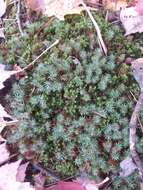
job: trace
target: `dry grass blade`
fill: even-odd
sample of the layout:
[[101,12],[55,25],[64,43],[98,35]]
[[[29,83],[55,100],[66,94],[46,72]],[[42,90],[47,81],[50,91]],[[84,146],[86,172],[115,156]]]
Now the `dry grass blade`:
[[94,18],[89,9],[83,1],[81,1],[81,5],[82,4],[84,8],[87,12],[90,18],[94,25],[97,32],[98,37],[99,41],[99,46],[102,47],[102,50],[106,56],[107,54],[107,48],[103,40],[100,29],[97,23]]
[[15,120],[11,121],[6,121],[0,122],[0,126],[6,126],[17,125],[19,121],[18,120]]
[[[22,69],[22,71],[24,71],[28,69],[35,64],[36,61],[48,51],[59,43],[59,40],[57,40],[47,48],[37,57],[36,58],[36,59],[32,61],[32,62]],[[19,72],[21,72],[20,70]]]

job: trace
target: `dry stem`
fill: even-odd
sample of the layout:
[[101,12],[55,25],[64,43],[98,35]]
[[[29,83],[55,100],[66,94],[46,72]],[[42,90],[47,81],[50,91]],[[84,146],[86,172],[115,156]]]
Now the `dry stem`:
[[102,50],[106,56],[107,54],[107,48],[103,40],[100,29],[97,23],[94,18],[89,9],[83,1],[81,1],[81,3],[87,12],[90,18],[94,25],[97,32],[98,37],[99,41],[98,39],[99,43],[99,46],[102,47]]

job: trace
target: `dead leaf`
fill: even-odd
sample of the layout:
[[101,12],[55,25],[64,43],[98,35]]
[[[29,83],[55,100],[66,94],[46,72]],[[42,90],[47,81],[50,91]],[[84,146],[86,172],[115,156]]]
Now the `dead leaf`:
[[0,133],[1,133],[3,129],[4,129],[6,125],[6,120],[5,122],[4,117],[11,118],[12,118],[5,110],[3,106],[0,104]]
[[[0,20],[1,18],[5,13],[6,9],[6,1],[4,0],[0,0]],[[5,40],[4,29],[5,28],[0,28],[0,38],[4,38]]]
[[132,174],[137,167],[136,166],[133,162],[131,158],[129,157],[128,157],[120,163],[120,166],[122,170],[120,173],[121,178],[122,177],[126,177]]
[[4,129],[6,125],[6,120],[5,122],[4,117],[12,118],[11,117],[5,110],[4,108],[0,103],[0,133],[1,133],[3,129]]
[[6,1],[2,0],[0,0],[0,18],[5,14],[6,8]]
[[6,67],[4,65],[0,64],[0,90],[4,88],[4,84],[3,83],[9,78],[13,75],[18,73],[18,71],[8,71],[4,69]]
[[140,33],[143,32],[143,16],[138,13],[136,9],[136,7],[128,7],[130,8],[125,8],[121,10],[120,15],[120,19],[125,29],[126,33],[125,35],[127,35],[138,32]]
[[135,60],[134,59],[131,63],[131,66],[134,78],[135,78],[139,85],[141,89],[142,92],[143,90],[143,58],[139,58]]
[[29,162],[26,162],[26,163],[19,166],[17,170],[16,179],[16,180],[20,182],[24,182],[26,174],[26,170],[29,164]]
[[30,184],[29,182],[25,182],[23,183],[16,181],[16,178],[17,170],[21,161],[20,159],[19,161],[13,162],[15,163],[6,164],[1,167],[0,168],[0,190],[34,190],[34,189]]
[[0,145],[0,163],[3,162],[9,158],[9,152],[8,152],[6,147],[6,143],[4,143]]
[[1,135],[0,138],[0,142],[3,143],[1,142],[6,142],[6,141]]
[[[2,0],[0,0],[0,20],[1,18],[5,13],[6,9],[6,1]],[[0,38],[4,38],[5,40],[4,29],[5,28],[0,28]]]
[[[0,89],[1,91],[4,87],[4,84],[3,83],[9,78],[13,75],[15,75],[16,78],[19,79],[21,73],[24,73],[19,71],[23,70],[19,67],[18,67],[13,71],[9,71],[5,70],[5,65],[1,64],[0,65]],[[6,117],[13,119],[12,118],[8,113],[7,113],[2,105],[0,105],[0,133],[6,125],[6,120],[5,122],[3,118]]]

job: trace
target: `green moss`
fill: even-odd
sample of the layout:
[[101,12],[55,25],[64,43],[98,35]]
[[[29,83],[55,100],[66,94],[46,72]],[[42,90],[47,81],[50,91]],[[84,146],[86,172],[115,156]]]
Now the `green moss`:
[[[55,19],[47,28],[42,28],[42,33],[38,33],[39,29],[45,22],[45,18],[30,25],[24,30],[25,36],[22,38],[16,36],[8,39],[4,49],[9,50],[9,54],[4,54],[5,61],[9,64],[19,63],[23,67],[32,60],[49,45],[57,39],[60,39],[60,43],[49,52],[37,61],[37,65],[32,70],[27,73],[29,75],[13,86],[12,95],[12,108],[15,116],[21,121],[16,130],[12,129],[11,135],[7,138],[10,143],[18,143],[22,154],[27,151],[31,152],[35,152],[35,160],[57,171],[62,176],[69,176],[77,173],[81,168],[84,169],[93,175],[100,175],[100,173],[107,175],[110,173],[115,174],[115,171],[119,169],[119,162],[125,158],[129,150],[128,139],[128,124],[133,108],[133,103],[128,97],[128,93],[131,89],[135,94],[138,94],[138,88],[134,81],[130,75],[128,66],[123,63],[126,56],[137,57],[140,55],[137,40],[134,42],[130,42],[124,37],[122,29],[118,26],[107,23],[101,15],[95,14],[96,19],[101,29],[102,34],[108,49],[108,56],[104,57],[100,51],[95,30],[88,16],[84,15],[72,17],[67,16],[65,21],[59,21]],[[127,183],[118,180],[114,185],[114,189],[120,189],[120,184],[124,188],[128,187]],[[78,62],[74,62],[73,57],[77,58]],[[9,33],[14,32],[9,29]],[[16,41],[20,42],[16,46]]]

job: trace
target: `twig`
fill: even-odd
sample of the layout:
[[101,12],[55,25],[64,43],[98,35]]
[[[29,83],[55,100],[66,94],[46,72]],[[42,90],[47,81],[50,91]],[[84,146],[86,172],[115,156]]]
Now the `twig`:
[[94,25],[97,32],[97,33],[99,40],[99,46],[103,47],[102,48],[103,53],[106,55],[107,55],[107,49],[102,37],[100,29],[97,23],[94,18],[89,9],[83,1],[81,1],[81,5],[82,4],[84,8],[87,12],[90,18]]
[[135,96],[132,91],[129,91],[132,96],[133,97],[135,102],[137,102],[137,98]]
[[105,119],[107,119],[106,116],[103,115],[96,111],[94,111],[95,114]]
[[56,182],[60,181],[60,177],[59,177],[52,171],[50,170],[52,169],[47,169],[43,168],[40,164],[32,164],[34,168],[40,171],[41,173],[41,174],[52,177],[53,178],[57,181]]
[[59,43],[59,40],[56,40],[54,43],[47,48],[37,57],[36,58],[35,60],[34,60],[25,67],[20,71],[17,72],[21,72],[24,71],[28,69],[35,64],[36,61],[48,51]]
[[[22,30],[20,19],[20,10],[21,0],[18,0],[17,5],[16,19],[17,21],[18,26],[21,36],[25,35],[24,34]],[[16,5],[16,2],[15,3]]]

